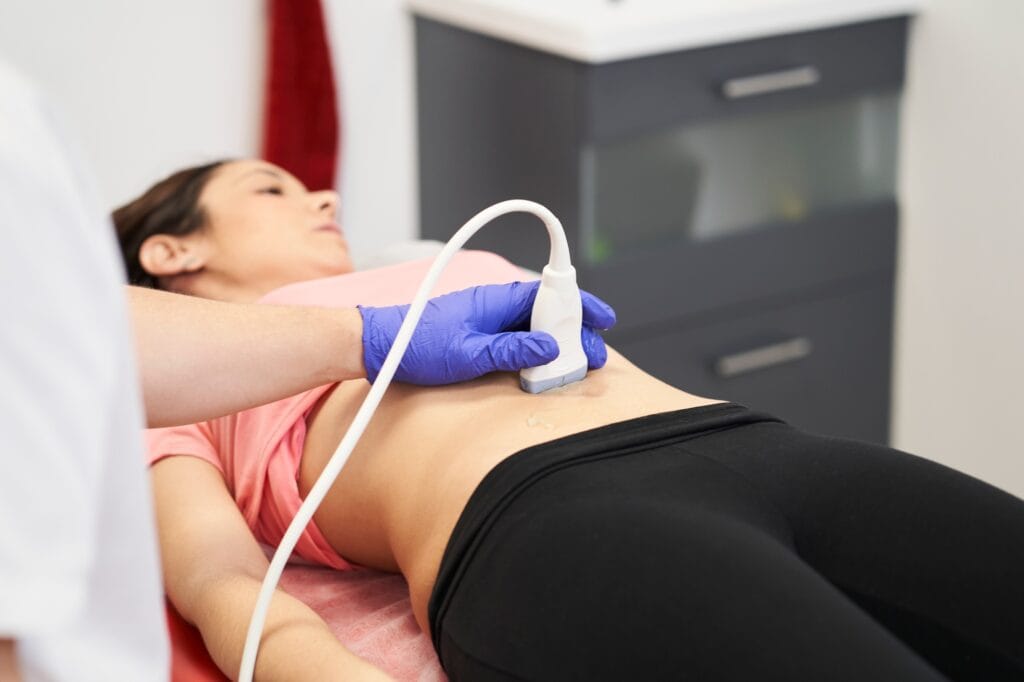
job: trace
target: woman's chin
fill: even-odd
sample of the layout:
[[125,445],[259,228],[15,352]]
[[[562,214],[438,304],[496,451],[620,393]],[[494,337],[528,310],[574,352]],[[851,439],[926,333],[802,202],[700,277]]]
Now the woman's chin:
[[355,269],[346,243],[346,247],[343,253],[339,255],[336,265],[339,271],[335,274],[345,274],[353,272]]
[[346,253],[345,257],[332,259],[331,261],[322,264],[306,279],[315,279],[336,276],[350,273],[354,271],[353,265]]
[[354,268],[353,264],[350,258],[346,255],[340,262],[336,263],[330,276],[346,274],[353,272]]

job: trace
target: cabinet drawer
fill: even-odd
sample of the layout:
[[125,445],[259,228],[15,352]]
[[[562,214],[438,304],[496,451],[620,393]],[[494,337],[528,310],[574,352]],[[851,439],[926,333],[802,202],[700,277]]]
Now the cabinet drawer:
[[603,265],[579,264],[580,284],[607,301],[619,312],[619,328],[623,333],[635,328],[671,324],[680,319],[768,299],[789,300],[799,293],[895,270],[897,206],[891,202],[833,213],[799,223],[770,226],[706,241],[692,241],[666,248],[634,251]]
[[797,106],[831,97],[899,89],[903,81],[907,17],[889,19],[678,52],[587,67],[585,71],[584,103],[588,139],[603,140],[701,119]]
[[609,335],[609,342],[633,362],[655,376],[690,393],[734,401],[773,414],[801,428],[823,433],[884,443],[888,437],[892,295],[891,280],[872,282],[858,289],[696,326],[646,334]]

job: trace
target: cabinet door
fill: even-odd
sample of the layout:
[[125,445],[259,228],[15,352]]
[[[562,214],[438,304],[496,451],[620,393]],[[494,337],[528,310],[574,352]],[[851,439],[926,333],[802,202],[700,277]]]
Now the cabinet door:
[[636,330],[620,336],[609,334],[610,343],[637,365],[661,379],[691,393],[734,401],[775,415],[807,430],[883,443],[887,441],[890,395],[890,350],[892,303],[891,277],[850,290],[824,294],[803,302],[765,308],[740,316],[645,333]]
[[580,171],[581,214],[579,259],[595,265],[612,262],[640,250],[669,249],[772,226],[804,223],[815,217],[894,200],[896,195],[899,101],[897,92],[843,98],[786,111],[727,117],[697,124],[675,126],[609,143],[588,142],[581,150]]

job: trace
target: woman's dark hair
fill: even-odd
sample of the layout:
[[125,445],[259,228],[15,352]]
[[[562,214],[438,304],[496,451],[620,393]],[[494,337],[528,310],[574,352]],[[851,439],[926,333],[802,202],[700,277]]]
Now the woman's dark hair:
[[142,245],[151,235],[162,234],[181,236],[193,233],[203,227],[207,217],[199,204],[199,198],[203,189],[215,171],[229,161],[221,160],[177,171],[154,185],[138,198],[116,209],[112,215],[127,273],[128,283],[153,288],[160,288],[158,278],[145,271],[140,262],[139,253]]

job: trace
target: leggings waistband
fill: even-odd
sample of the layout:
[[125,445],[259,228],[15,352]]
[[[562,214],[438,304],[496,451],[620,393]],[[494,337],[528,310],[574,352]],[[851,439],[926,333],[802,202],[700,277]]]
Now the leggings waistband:
[[451,596],[456,589],[463,571],[494,521],[517,496],[538,481],[556,471],[590,461],[630,454],[672,442],[678,442],[751,423],[780,420],[767,414],[755,412],[733,402],[710,405],[650,415],[585,431],[525,449],[503,460],[487,474],[474,491],[456,524],[444,553],[429,603],[428,612],[433,642],[436,650],[440,651],[441,625]]

